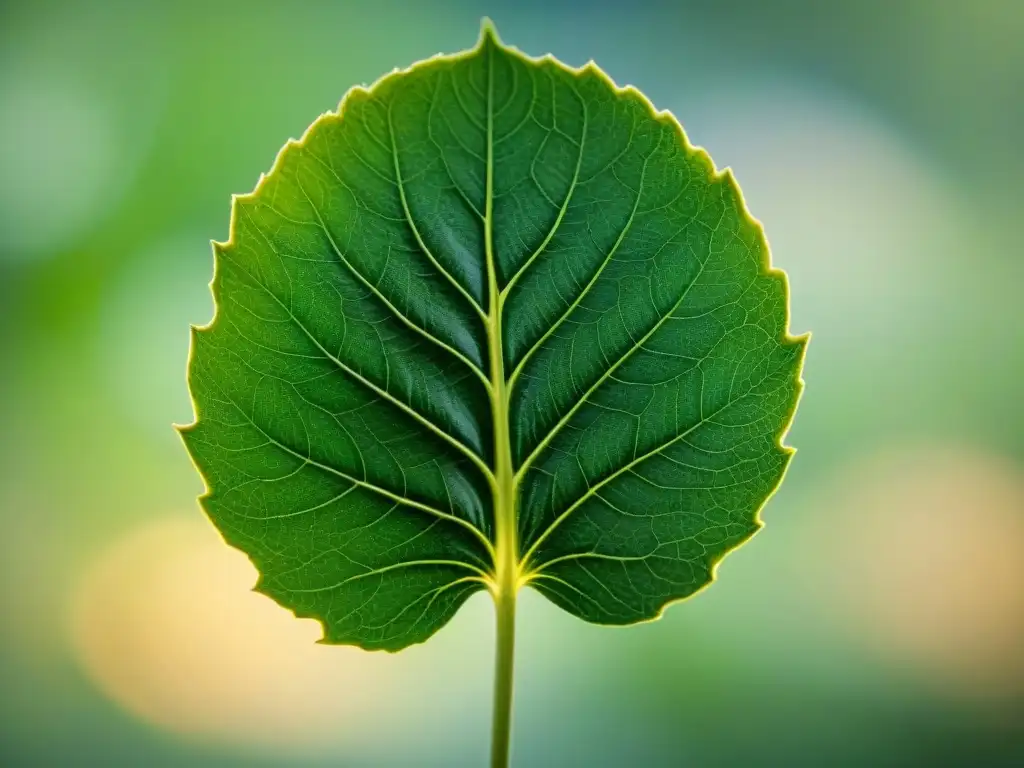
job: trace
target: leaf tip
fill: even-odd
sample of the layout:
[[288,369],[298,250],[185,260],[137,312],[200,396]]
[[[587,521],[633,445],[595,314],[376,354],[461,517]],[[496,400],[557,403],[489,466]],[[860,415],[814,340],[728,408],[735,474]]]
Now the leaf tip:
[[501,46],[501,41],[494,23],[490,18],[485,16],[481,20],[481,24],[479,44],[480,47],[485,47],[490,44]]

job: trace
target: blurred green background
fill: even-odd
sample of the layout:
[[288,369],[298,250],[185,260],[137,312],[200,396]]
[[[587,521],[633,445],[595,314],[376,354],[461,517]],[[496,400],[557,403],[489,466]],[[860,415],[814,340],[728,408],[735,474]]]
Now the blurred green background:
[[813,330],[803,403],[788,442],[800,448],[786,483],[764,512],[768,528],[721,567],[718,585],[648,626],[614,630],[584,625],[528,592],[521,608],[514,757],[519,766],[1024,766],[1024,245],[1024,4],[1020,0],[768,1],[584,4],[557,2],[207,2],[3,2],[0,14],[0,761],[4,766],[474,766],[487,755],[493,629],[488,599],[480,594],[430,643],[393,656],[314,645],[319,630],[249,591],[256,574],[243,556],[223,545],[194,502],[202,486],[170,424],[192,420],[184,378],[189,325],[211,318],[209,239],[226,239],[230,193],[249,191],[283,143],[336,104],[347,88],[434,53],[472,46],[482,14],[493,17],[504,40],[532,54],[551,52],[572,65],[594,58],[618,82],[634,84],[677,117],[720,166],[731,165],[791,280],[794,332]]

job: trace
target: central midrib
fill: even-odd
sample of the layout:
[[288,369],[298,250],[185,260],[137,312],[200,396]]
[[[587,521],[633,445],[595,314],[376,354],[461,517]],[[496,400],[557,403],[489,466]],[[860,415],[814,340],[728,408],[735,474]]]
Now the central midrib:
[[512,463],[509,423],[509,401],[504,366],[502,322],[503,298],[498,286],[493,234],[493,183],[494,179],[493,104],[494,92],[493,41],[487,39],[485,43],[485,57],[487,70],[486,137],[486,182],[484,219],[485,237],[485,253],[489,298],[487,330],[490,369],[495,468],[492,484],[492,490],[495,520],[495,580],[493,591],[496,600],[513,600],[519,585],[519,551],[515,501],[515,481]]

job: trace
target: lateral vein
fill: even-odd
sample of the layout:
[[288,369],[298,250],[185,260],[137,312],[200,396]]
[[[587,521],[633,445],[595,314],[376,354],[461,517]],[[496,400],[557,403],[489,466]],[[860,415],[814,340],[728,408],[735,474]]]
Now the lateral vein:
[[693,286],[697,283],[705,267],[706,261],[679,298],[666,313],[661,316],[656,323],[611,366],[579,397],[553,427],[548,432],[517,470],[517,478],[521,479],[536,459],[551,443],[571,419],[588,401],[595,391],[599,388],[635,353],[673,316],[675,312],[684,302]]
[[221,394],[225,396],[227,402],[238,411],[247,422],[271,443],[281,450],[301,460],[309,465],[342,478],[360,487],[385,497],[393,501],[457,524],[468,530],[483,543],[489,552],[493,552],[493,545],[481,530],[468,521],[453,514],[442,511],[432,506],[401,495],[388,489],[352,475],[330,465],[319,462],[283,443],[268,433],[248,415],[221,390]]
[[393,159],[400,198],[406,220],[422,252],[434,266],[466,300],[484,322],[489,318],[478,302],[472,297],[464,286],[438,261],[424,241],[411,213],[405,190],[392,119],[392,106],[389,102],[387,109],[387,118]]
[[582,302],[599,279],[618,250],[632,226],[643,194],[643,185],[648,163],[658,147],[656,147],[645,160],[641,174],[641,178],[634,204],[629,217],[612,247],[587,283],[556,321],[548,329],[527,351],[516,366],[508,380],[508,387],[511,392],[527,363],[533,356]]
[[318,209],[300,183],[299,187],[315,215],[337,258],[360,283],[385,305],[395,318],[408,328],[455,357],[471,369],[474,374],[489,391],[491,383],[481,369],[464,354],[413,321],[393,304],[387,297],[350,262],[340,248]]
[[500,295],[503,301],[505,300],[515,284],[533,263],[537,259],[543,254],[560,226],[577,186],[582,163],[585,142],[588,129],[588,115],[586,103],[581,97],[580,102],[583,109],[583,125],[579,147],[578,156],[571,182],[561,207],[552,226],[543,241],[506,284]]
[[482,578],[486,579],[490,576],[486,571],[472,564],[457,560],[435,559],[424,559],[396,563],[356,574],[332,585],[306,589],[289,588],[289,592],[304,593],[316,593],[334,590],[354,581],[383,574],[391,571],[409,567],[425,567],[429,566],[466,568],[475,572]]
[[640,456],[635,458],[588,488],[580,497],[566,508],[540,535],[529,548],[523,559],[526,563],[534,555],[541,545],[554,531],[563,522],[585,502],[596,495],[606,485],[648,459],[658,455],[672,445],[684,439],[745,397],[750,396],[754,387],[712,412],[703,417],[687,429]]
[[328,360],[332,362],[341,370],[385,401],[402,411],[470,459],[488,478],[492,475],[491,470],[478,454],[456,438],[452,436],[414,409],[353,369],[325,348],[321,342],[317,339],[282,301],[268,287],[244,270],[240,269],[241,273],[246,275],[281,307],[288,315],[298,329],[302,331],[324,356]]

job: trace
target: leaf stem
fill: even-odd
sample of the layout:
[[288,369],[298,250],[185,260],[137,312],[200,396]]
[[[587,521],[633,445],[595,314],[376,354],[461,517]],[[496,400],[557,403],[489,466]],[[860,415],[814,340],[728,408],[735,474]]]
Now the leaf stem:
[[516,595],[514,591],[497,591],[493,593],[496,613],[496,648],[494,694],[492,729],[491,760],[491,768],[506,768],[509,764],[513,689]]

